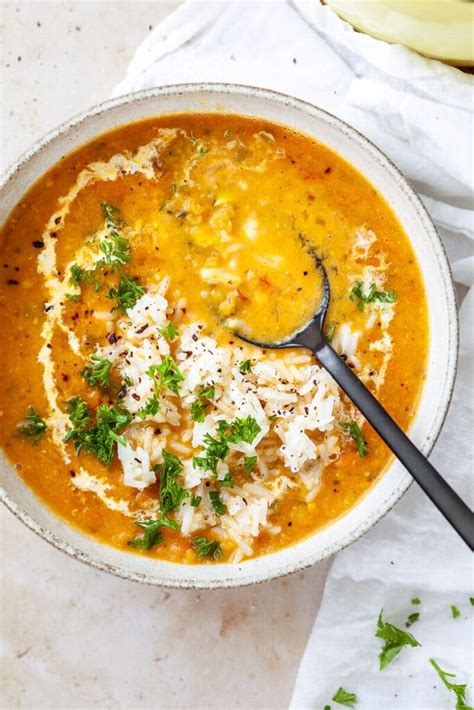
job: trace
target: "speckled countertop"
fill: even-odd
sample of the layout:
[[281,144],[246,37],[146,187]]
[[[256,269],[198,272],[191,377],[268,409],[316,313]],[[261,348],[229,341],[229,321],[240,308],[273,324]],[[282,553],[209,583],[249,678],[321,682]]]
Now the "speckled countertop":
[[[90,569],[46,545],[4,510],[0,511],[1,535],[1,708],[142,708],[206,710],[240,708],[277,710],[287,707],[301,655],[319,605],[327,564],[279,581],[240,590],[211,592],[169,591],[141,586]],[[45,1],[1,2],[0,17],[3,40],[0,76],[1,94],[1,166],[2,170],[39,136],[80,111],[106,98],[124,73],[134,49],[151,29],[180,3],[176,2],[81,2]]]

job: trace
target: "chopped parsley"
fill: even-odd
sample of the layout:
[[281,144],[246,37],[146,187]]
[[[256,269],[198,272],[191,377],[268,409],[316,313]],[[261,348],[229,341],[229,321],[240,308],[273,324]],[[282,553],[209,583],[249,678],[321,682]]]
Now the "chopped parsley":
[[364,457],[368,454],[368,447],[367,443],[363,437],[361,430],[359,426],[356,422],[347,422],[340,425],[343,429],[349,433],[356,443],[359,456]]
[[245,456],[243,462],[244,460],[244,469],[246,474],[249,475],[251,474],[257,462],[257,456]]
[[97,264],[102,266],[107,265],[122,265],[128,263],[130,259],[130,246],[128,241],[120,232],[125,223],[121,217],[119,209],[109,203],[102,203],[101,208],[105,224],[105,229],[107,230],[109,238],[100,243],[99,248],[105,256]]
[[253,365],[252,364],[250,359],[248,359],[240,363],[239,370],[241,374],[251,373]]
[[67,411],[71,422],[75,428],[82,429],[88,425],[91,419],[91,418],[87,404],[80,396],[76,396],[66,402]]
[[161,527],[167,527],[178,532],[180,531],[180,527],[177,522],[171,519],[164,513],[162,513],[160,518],[155,520],[141,521],[135,523],[145,531],[142,537],[130,540],[127,544],[132,547],[148,550],[153,546],[162,542],[163,538],[161,531]]
[[467,684],[454,684],[447,678],[456,678],[455,674],[443,671],[434,659],[429,659],[432,666],[433,666],[446,688],[454,693],[456,697],[456,701],[455,710],[473,710],[466,704],[465,695]]
[[183,465],[178,457],[163,449],[162,453],[163,463],[154,467],[154,470],[160,474],[160,510],[164,513],[174,510],[178,507],[185,498],[189,496],[189,492],[182,487],[176,480],[182,471]]
[[167,388],[176,395],[179,395],[179,386],[184,378],[176,363],[172,357],[168,355],[163,358],[161,363],[157,365],[152,365],[147,371],[148,376],[154,381],[155,391],[158,396],[163,389]]
[[229,452],[229,447],[226,439],[222,433],[218,431],[218,438],[214,438],[210,434],[206,433],[204,437],[204,442],[205,446],[201,456],[195,456],[193,459],[193,466],[208,470],[215,474],[216,474],[217,465],[220,460],[224,460]]
[[357,281],[350,293],[350,299],[357,302],[357,308],[361,311],[363,311],[366,305],[377,301],[383,303],[387,303],[392,304],[396,302],[396,295],[395,291],[382,291],[377,289],[377,287],[374,283],[370,284],[368,288],[365,287],[362,281]]
[[222,551],[221,546],[219,542],[215,540],[210,540],[203,536],[198,536],[192,540],[192,545],[200,557],[211,557],[215,560],[219,559],[222,555]]
[[330,323],[325,334],[325,339],[328,344],[332,344],[337,326],[338,324],[335,322],[331,322],[333,323]]
[[415,597],[411,599],[411,603],[414,605],[419,605],[421,604],[421,600],[417,597]]
[[234,486],[234,480],[233,476],[231,472],[227,472],[222,480],[219,481],[221,488],[233,488]]
[[273,423],[277,421],[278,420],[278,416],[276,415],[271,415],[269,416],[268,417],[269,421],[271,421]]
[[451,605],[452,618],[457,618],[460,616],[460,612],[456,605]]
[[85,425],[81,422],[68,431],[64,438],[65,442],[72,441],[78,455],[83,451],[94,456],[103,463],[108,465],[112,462],[115,451],[115,442],[125,445],[125,441],[118,432],[131,422],[133,416],[123,407],[114,405],[110,406],[103,404],[96,410],[96,420],[94,424]]
[[257,435],[261,430],[255,419],[249,415],[244,419],[235,419],[233,423],[229,423],[224,420],[219,420],[217,424],[216,438],[207,433],[204,437],[204,442],[205,446],[201,456],[194,456],[193,461],[194,467],[198,467],[216,474],[218,462],[224,460],[229,452],[229,443],[238,443],[243,442],[251,444]]
[[147,418],[147,417],[156,415],[159,411],[161,406],[156,394],[157,393],[153,393],[152,397],[145,406],[141,408],[136,412],[138,417],[140,417],[142,420]]
[[414,612],[409,615],[406,624],[405,623],[406,628],[408,628],[419,619],[420,615],[420,613],[418,612]]
[[474,597],[470,597],[470,602],[471,606],[474,606]]
[[[77,264],[72,264],[70,268],[71,279],[75,287],[80,289],[80,284],[85,281],[89,281],[93,286],[95,291],[98,292],[102,289],[102,285],[95,275],[93,271],[84,269]],[[78,294],[67,294],[67,299],[78,301],[80,297],[80,290]]]
[[152,520],[148,521],[142,521],[135,523],[144,530],[144,536],[130,540],[126,544],[131,547],[142,549],[146,551],[163,541],[163,536],[161,532],[161,528],[162,526],[158,520]]
[[210,491],[209,496],[210,500],[215,511],[218,515],[222,515],[226,513],[227,509],[225,505],[222,501],[220,495],[219,491]]
[[197,509],[202,501],[202,496],[197,495],[196,493],[192,492],[191,495],[190,500],[190,504]]
[[383,622],[382,615],[383,611],[381,611],[377,623],[377,630],[375,636],[386,642],[379,655],[380,663],[380,670],[386,668],[405,646],[417,647],[422,645],[408,632],[406,632],[387,622]]
[[121,271],[121,277],[117,288],[113,287],[109,289],[108,298],[116,300],[117,307],[124,312],[128,309],[132,308],[139,299],[145,292],[145,288],[139,284],[137,279],[128,277]]
[[91,355],[90,362],[80,373],[89,386],[99,386],[107,389],[110,385],[110,375],[112,367],[112,363],[108,359],[100,357],[96,355]]
[[357,702],[357,698],[356,694],[345,691],[341,686],[331,700],[345,706],[353,708]]
[[201,385],[198,394],[198,398],[193,403],[191,407],[191,416],[192,420],[200,423],[204,422],[207,403],[215,397],[215,388],[213,385],[209,386]]
[[86,277],[86,273],[84,269],[77,264],[73,264],[70,268],[71,278],[74,286],[78,287],[82,281],[84,281]]
[[46,433],[47,429],[46,423],[36,411],[33,407],[30,407],[25,417],[24,422],[17,426],[22,436],[31,439],[35,445],[38,443],[42,436]]
[[261,428],[253,417],[249,415],[244,419],[236,418],[230,426],[230,433],[227,438],[229,442],[238,443],[242,441],[250,445],[261,430]]
[[170,321],[167,326],[160,329],[159,331],[161,335],[162,335],[169,340],[172,341],[179,335],[179,333],[174,324]]

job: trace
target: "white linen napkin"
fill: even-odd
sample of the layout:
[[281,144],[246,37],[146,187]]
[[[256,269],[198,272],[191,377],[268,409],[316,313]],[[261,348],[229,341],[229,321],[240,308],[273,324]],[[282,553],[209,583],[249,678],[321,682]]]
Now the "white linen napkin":
[[[455,69],[422,57],[401,46],[387,44],[358,33],[315,0],[259,2],[204,2],[189,0],[150,33],[135,54],[124,80],[117,86],[114,95],[156,86],[184,82],[218,81],[257,85],[285,92],[314,103],[338,115],[370,138],[397,164],[420,193],[442,235],[462,297],[474,282],[472,191],[474,174],[471,137],[473,117],[472,78]],[[456,673],[458,683],[467,683],[472,665],[472,565],[470,553],[444,520],[414,485],[398,506],[365,537],[337,556],[328,577],[324,597],[301,664],[291,705],[295,709],[324,707],[340,685],[359,696],[358,708],[416,710],[454,707],[455,701],[427,660],[434,657],[442,668]],[[472,415],[474,348],[473,325],[474,297],[471,289],[461,308],[462,341],[458,377],[451,410],[431,460],[464,497],[472,504]],[[402,628],[409,613],[419,610],[421,619],[410,629],[423,647],[405,649],[384,672],[377,669],[381,641],[374,637],[377,615],[383,606],[385,617]],[[453,619],[450,605],[458,606],[461,616]],[[414,608],[409,600],[419,596],[422,604]]]

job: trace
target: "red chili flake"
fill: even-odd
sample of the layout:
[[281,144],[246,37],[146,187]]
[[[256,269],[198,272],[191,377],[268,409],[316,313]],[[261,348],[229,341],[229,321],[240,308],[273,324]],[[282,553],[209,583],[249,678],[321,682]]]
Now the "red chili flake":
[[7,281],[7,285],[19,285],[19,281],[15,279],[8,279]]
[[239,298],[244,301],[247,301],[249,297],[244,294],[238,289],[237,288],[237,292],[238,298]]
[[271,286],[272,286],[271,282],[268,280],[266,276],[258,278],[260,279],[258,280],[266,285]]

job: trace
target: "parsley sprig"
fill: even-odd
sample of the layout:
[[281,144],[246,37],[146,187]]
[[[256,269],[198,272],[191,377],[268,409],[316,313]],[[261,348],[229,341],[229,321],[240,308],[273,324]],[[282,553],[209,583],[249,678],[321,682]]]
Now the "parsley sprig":
[[116,300],[116,305],[122,312],[126,312],[127,310],[132,308],[145,292],[145,288],[141,286],[136,278],[129,277],[122,271],[120,271],[120,279],[117,287],[110,287],[107,298]]
[[153,380],[156,394],[158,397],[163,389],[167,388],[174,394],[179,395],[179,387],[184,378],[177,364],[170,355],[165,356],[160,364],[153,365],[148,369],[146,374]]
[[350,293],[350,299],[356,302],[357,308],[361,311],[363,311],[366,305],[377,301],[378,302],[392,304],[396,302],[396,294],[394,290],[386,291],[379,290],[373,282],[366,288],[362,281],[357,281]]
[[169,452],[164,448],[162,452],[163,463],[156,465],[153,469],[160,474],[160,508],[163,513],[167,513],[177,508],[185,498],[189,496],[189,492],[178,483],[177,479],[183,469],[183,465],[179,458]]
[[130,245],[127,239],[123,235],[121,231],[125,223],[121,217],[119,209],[110,203],[101,203],[101,209],[105,224],[105,228],[108,232],[108,238],[102,241],[99,246],[104,256],[97,264],[101,266],[108,265],[123,265],[129,262],[130,258]]
[[220,496],[220,493],[217,491],[211,491],[209,494],[210,501],[215,511],[218,515],[223,515],[228,511]]
[[91,418],[87,403],[80,397],[78,396],[69,399],[66,403],[67,410],[71,422],[76,429],[83,429],[90,423]]
[[37,444],[42,437],[47,431],[47,427],[46,423],[36,411],[33,407],[30,407],[25,417],[24,422],[18,425],[18,428],[22,436],[31,439],[35,445]]
[[80,373],[89,386],[99,386],[103,388],[108,388],[110,385],[110,375],[113,363],[106,358],[102,358],[97,355],[92,355],[88,364]]
[[431,664],[435,669],[446,688],[454,693],[456,697],[456,701],[455,710],[473,710],[466,704],[465,695],[467,684],[455,684],[450,681],[449,678],[456,678],[455,674],[442,670],[438,664],[434,659],[429,659]]
[[179,335],[179,333],[175,326],[173,322],[170,321],[167,325],[159,330],[159,333],[169,340],[172,341]]
[[155,416],[159,411],[161,406],[155,391],[148,402],[148,403],[141,408],[136,412],[137,416],[143,420],[151,416]]
[[402,630],[388,622],[384,622],[382,617],[383,609],[378,617],[377,630],[375,636],[385,641],[385,643],[379,655],[380,665],[380,671],[387,667],[405,646],[417,647],[422,645],[413,637],[411,633]]
[[129,424],[133,418],[130,412],[123,407],[114,405],[110,406],[103,404],[97,409],[95,423],[91,424],[87,421],[74,422],[70,412],[70,419],[74,427],[69,430],[64,438],[65,442],[72,441],[78,455],[83,451],[94,456],[103,463],[108,465],[112,462],[114,455],[116,442],[126,446],[125,440],[119,434],[120,430]]

